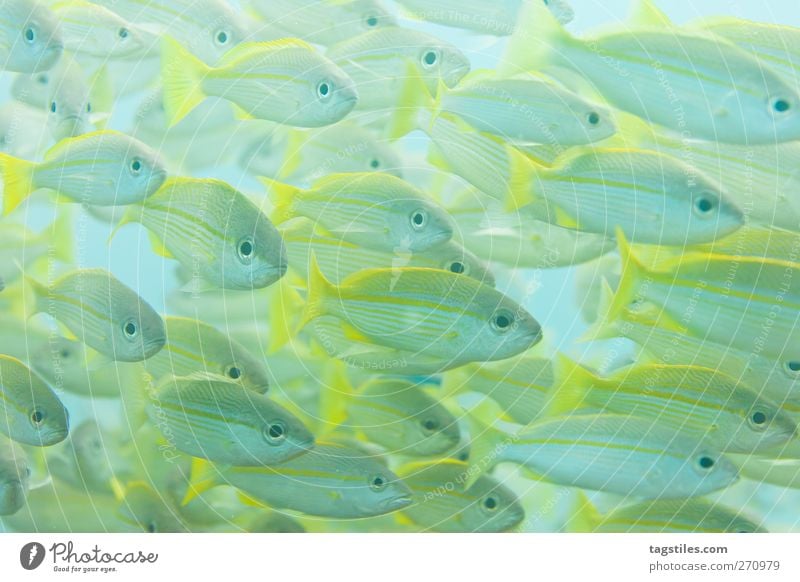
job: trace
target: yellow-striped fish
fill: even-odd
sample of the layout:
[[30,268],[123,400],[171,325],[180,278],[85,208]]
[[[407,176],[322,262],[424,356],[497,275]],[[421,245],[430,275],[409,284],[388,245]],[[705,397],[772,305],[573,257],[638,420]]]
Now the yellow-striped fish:
[[248,115],[261,119],[298,127],[319,127],[329,125],[341,120],[355,107],[358,97],[352,81],[342,70],[302,40],[290,39],[258,43],[244,43],[228,51],[215,67],[208,66],[175,41],[167,37],[163,44],[162,71],[165,110],[171,126],[178,122],[208,96],[216,96],[229,100]]
[[393,472],[378,458],[343,444],[319,442],[312,451],[280,465],[265,467],[220,467],[195,459],[187,501],[208,488],[220,485],[232,485],[251,498],[277,509],[291,509],[308,515],[338,519],[354,519],[380,515],[406,508],[411,502],[411,492]]
[[331,174],[315,182],[312,188],[305,190],[262,178],[276,200],[273,218],[278,224],[298,216],[305,216],[332,235],[361,246],[392,252],[412,252],[430,249],[451,239],[456,226],[445,211],[412,185],[391,175],[370,173]]
[[37,0],[5,0],[3,4],[3,17],[0,21],[0,70],[27,73],[48,70],[59,60],[63,51],[63,44],[58,20],[49,8]]
[[57,395],[42,379],[16,358],[0,354],[0,409],[2,416],[0,423],[0,432],[21,443],[41,447],[53,445],[67,438],[69,430],[69,414]]
[[33,162],[0,154],[0,173],[4,182],[3,211],[7,215],[37,188],[49,188],[76,202],[103,206],[124,205],[139,202],[151,195],[162,185],[167,175],[158,155],[149,147],[135,139],[115,131],[97,131],[61,141],[46,152],[43,162]]

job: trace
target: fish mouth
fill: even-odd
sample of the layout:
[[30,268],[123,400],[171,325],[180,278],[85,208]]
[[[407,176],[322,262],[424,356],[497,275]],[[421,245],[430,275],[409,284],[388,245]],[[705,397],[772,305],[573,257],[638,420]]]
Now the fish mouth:
[[443,81],[448,88],[454,88],[470,71],[472,67],[468,64],[464,64],[450,71],[450,73],[443,77]]
[[395,497],[384,502],[383,507],[388,511],[396,511],[408,507],[412,503],[412,499],[410,495],[405,495],[401,496]]

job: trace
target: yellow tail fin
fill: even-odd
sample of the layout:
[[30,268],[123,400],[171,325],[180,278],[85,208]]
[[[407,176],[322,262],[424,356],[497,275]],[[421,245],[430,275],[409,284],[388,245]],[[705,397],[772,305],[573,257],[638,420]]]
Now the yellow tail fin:
[[548,403],[542,414],[555,416],[562,415],[584,406],[588,393],[600,379],[591,372],[575,361],[563,354],[558,354],[554,363],[555,371],[555,384],[549,396]]
[[274,209],[270,217],[273,223],[278,224],[285,222],[297,216],[294,209],[294,199],[302,190],[294,186],[265,177],[259,177],[259,179],[269,191],[271,200],[273,201]]
[[387,130],[390,139],[398,139],[419,128],[420,123],[419,118],[419,112],[426,109],[433,111],[435,105],[442,97],[438,95],[435,102],[424,80],[420,76],[416,66],[412,63],[408,63],[404,82],[392,117]]
[[4,154],[0,154],[0,174],[3,180],[3,215],[8,215],[28,197],[32,193],[35,188],[33,181],[36,164],[25,160]]
[[[296,328],[295,320],[298,313],[301,313],[304,305],[303,299],[295,288],[294,283],[289,277],[284,277],[268,291],[269,298],[268,300],[270,317],[269,328],[269,338],[267,352],[272,355],[278,351],[290,341]],[[297,277],[291,271],[292,278]]]
[[186,493],[181,503],[182,507],[186,505],[196,497],[204,492],[217,486],[219,475],[218,471],[214,465],[205,459],[193,458],[191,468],[191,474]]
[[165,37],[162,44],[162,71],[164,108],[170,126],[175,125],[204,100],[206,96],[202,88],[202,82],[205,75],[212,69],[173,39],[169,37]]
[[622,271],[619,285],[604,317],[608,321],[618,318],[631,303],[636,296],[639,284],[647,274],[647,268],[635,255],[622,230],[617,226],[616,233],[622,267]]
[[307,326],[310,322],[326,313],[326,304],[328,296],[334,296],[338,293],[336,287],[325,277],[320,268],[315,254],[311,254],[308,276],[308,290],[306,302],[297,331],[298,333]]
[[485,399],[482,403],[470,410],[467,414],[470,436],[469,468],[466,470],[468,477],[464,485],[464,490],[468,489],[477,482],[479,478],[492,469],[498,462],[504,448],[513,441],[513,437],[493,428],[494,420],[501,418],[503,414],[498,405]]

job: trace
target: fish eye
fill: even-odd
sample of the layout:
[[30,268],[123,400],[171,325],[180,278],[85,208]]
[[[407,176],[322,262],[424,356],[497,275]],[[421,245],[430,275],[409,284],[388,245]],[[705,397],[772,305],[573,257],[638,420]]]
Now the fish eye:
[[778,97],[771,100],[771,108],[773,112],[780,113],[784,113],[790,110],[792,106],[790,101],[787,99]]
[[369,164],[370,168],[375,169],[379,168],[380,166],[380,161],[376,158],[375,158],[371,160]]
[[135,321],[129,319],[123,326],[123,332],[128,339],[134,339],[138,334],[138,327]]
[[410,217],[410,221],[411,225],[414,230],[420,230],[426,226],[427,220],[427,212],[423,209],[417,209],[411,213]]
[[593,126],[595,126],[599,124],[601,120],[600,116],[597,112],[591,111],[593,112],[588,113],[586,118],[588,123]]
[[457,460],[464,462],[468,461],[469,457],[469,451],[465,450],[464,450],[457,455]]
[[378,17],[374,15],[369,15],[365,20],[366,26],[372,28],[378,25],[379,21]]
[[133,174],[138,175],[141,171],[143,165],[140,159],[136,158],[135,158],[131,161],[130,168]]
[[425,432],[432,433],[438,429],[440,425],[437,419],[433,418],[424,419],[421,423],[422,427]]
[[62,359],[65,359],[71,356],[71,351],[67,348],[65,347],[60,350],[60,355]]
[[242,374],[241,369],[234,365],[230,365],[232,366],[227,367],[225,372],[228,377],[234,380],[241,378]]
[[715,463],[714,459],[707,455],[703,455],[698,458],[698,466],[704,470],[708,470],[714,467]]
[[493,329],[501,333],[504,333],[510,329],[514,322],[514,315],[509,310],[501,309],[493,315],[491,322]]
[[91,113],[92,109],[91,104],[90,102],[87,102],[87,106],[86,107],[87,113]]
[[792,360],[785,362],[784,367],[785,371],[791,376],[797,375],[800,370],[800,361],[795,360]]
[[433,50],[429,50],[422,54],[421,63],[424,68],[430,68],[436,65],[439,59],[438,51]]
[[486,510],[491,511],[495,511],[498,507],[499,503],[497,497],[490,495],[482,500],[482,505]]
[[229,41],[229,34],[223,30],[218,30],[214,36],[215,42],[220,46],[226,45]]
[[46,84],[49,82],[49,78],[47,74],[41,74],[37,76],[37,82],[40,84]]
[[283,442],[286,438],[288,430],[285,424],[280,421],[273,421],[265,426],[263,433],[265,438],[270,445],[277,445]]
[[148,533],[156,533],[157,531],[157,525],[155,522],[151,521],[147,523],[145,528]]
[[453,261],[449,263],[447,268],[450,272],[458,274],[463,274],[467,271],[464,263],[460,261]]
[[24,33],[24,37],[27,43],[32,44],[35,42],[36,38],[36,32],[34,28],[33,27],[29,27],[25,29]]
[[55,113],[57,109],[57,105],[55,101],[52,101],[50,105],[50,111],[53,113]]
[[31,412],[30,419],[33,425],[38,427],[43,423],[46,417],[45,412],[37,408]]
[[30,478],[32,474],[32,470],[30,467],[26,467],[25,470],[25,474],[27,478]]
[[369,481],[369,485],[372,490],[377,492],[382,490],[387,486],[387,481],[383,475],[378,474],[370,477]]
[[330,96],[332,92],[332,84],[327,81],[323,81],[318,84],[317,89],[317,93],[318,97],[322,100],[327,100]]
[[239,258],[243,261],[249,261],[253,257],[254,251],[254,242],[252,238],[246,237],[245,239],[241,240],[237,246],[237,251]]
[[127,28],[123,27],[118,30],[118,36],[120,39],[124,39],[128,38],[129,34],[129,30]]
[[715,201],[707,195],[699,195],[694,201],[694,209],[696,213],[701,216],[708,215],[715,207]]
[[764,429],[769,419],[766,413],[760,410],[755,410],[750,413],[748,420],[751,427],[755,429]]

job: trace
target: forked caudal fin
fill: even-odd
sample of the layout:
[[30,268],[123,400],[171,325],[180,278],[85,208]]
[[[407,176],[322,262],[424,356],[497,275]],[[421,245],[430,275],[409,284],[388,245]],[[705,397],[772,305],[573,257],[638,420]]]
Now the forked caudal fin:
[[5,154],[0,153],[0,173],[3,183],[3,216],[8,215],[24,201],[34,190],[34,171],[37,164]]
[[202,88],[203,77],[212,69],[204,63],[171,37],[166,36],[162,43],[162,69],[164,109],[170,126],[175,125],[204,100],[206,96]]

